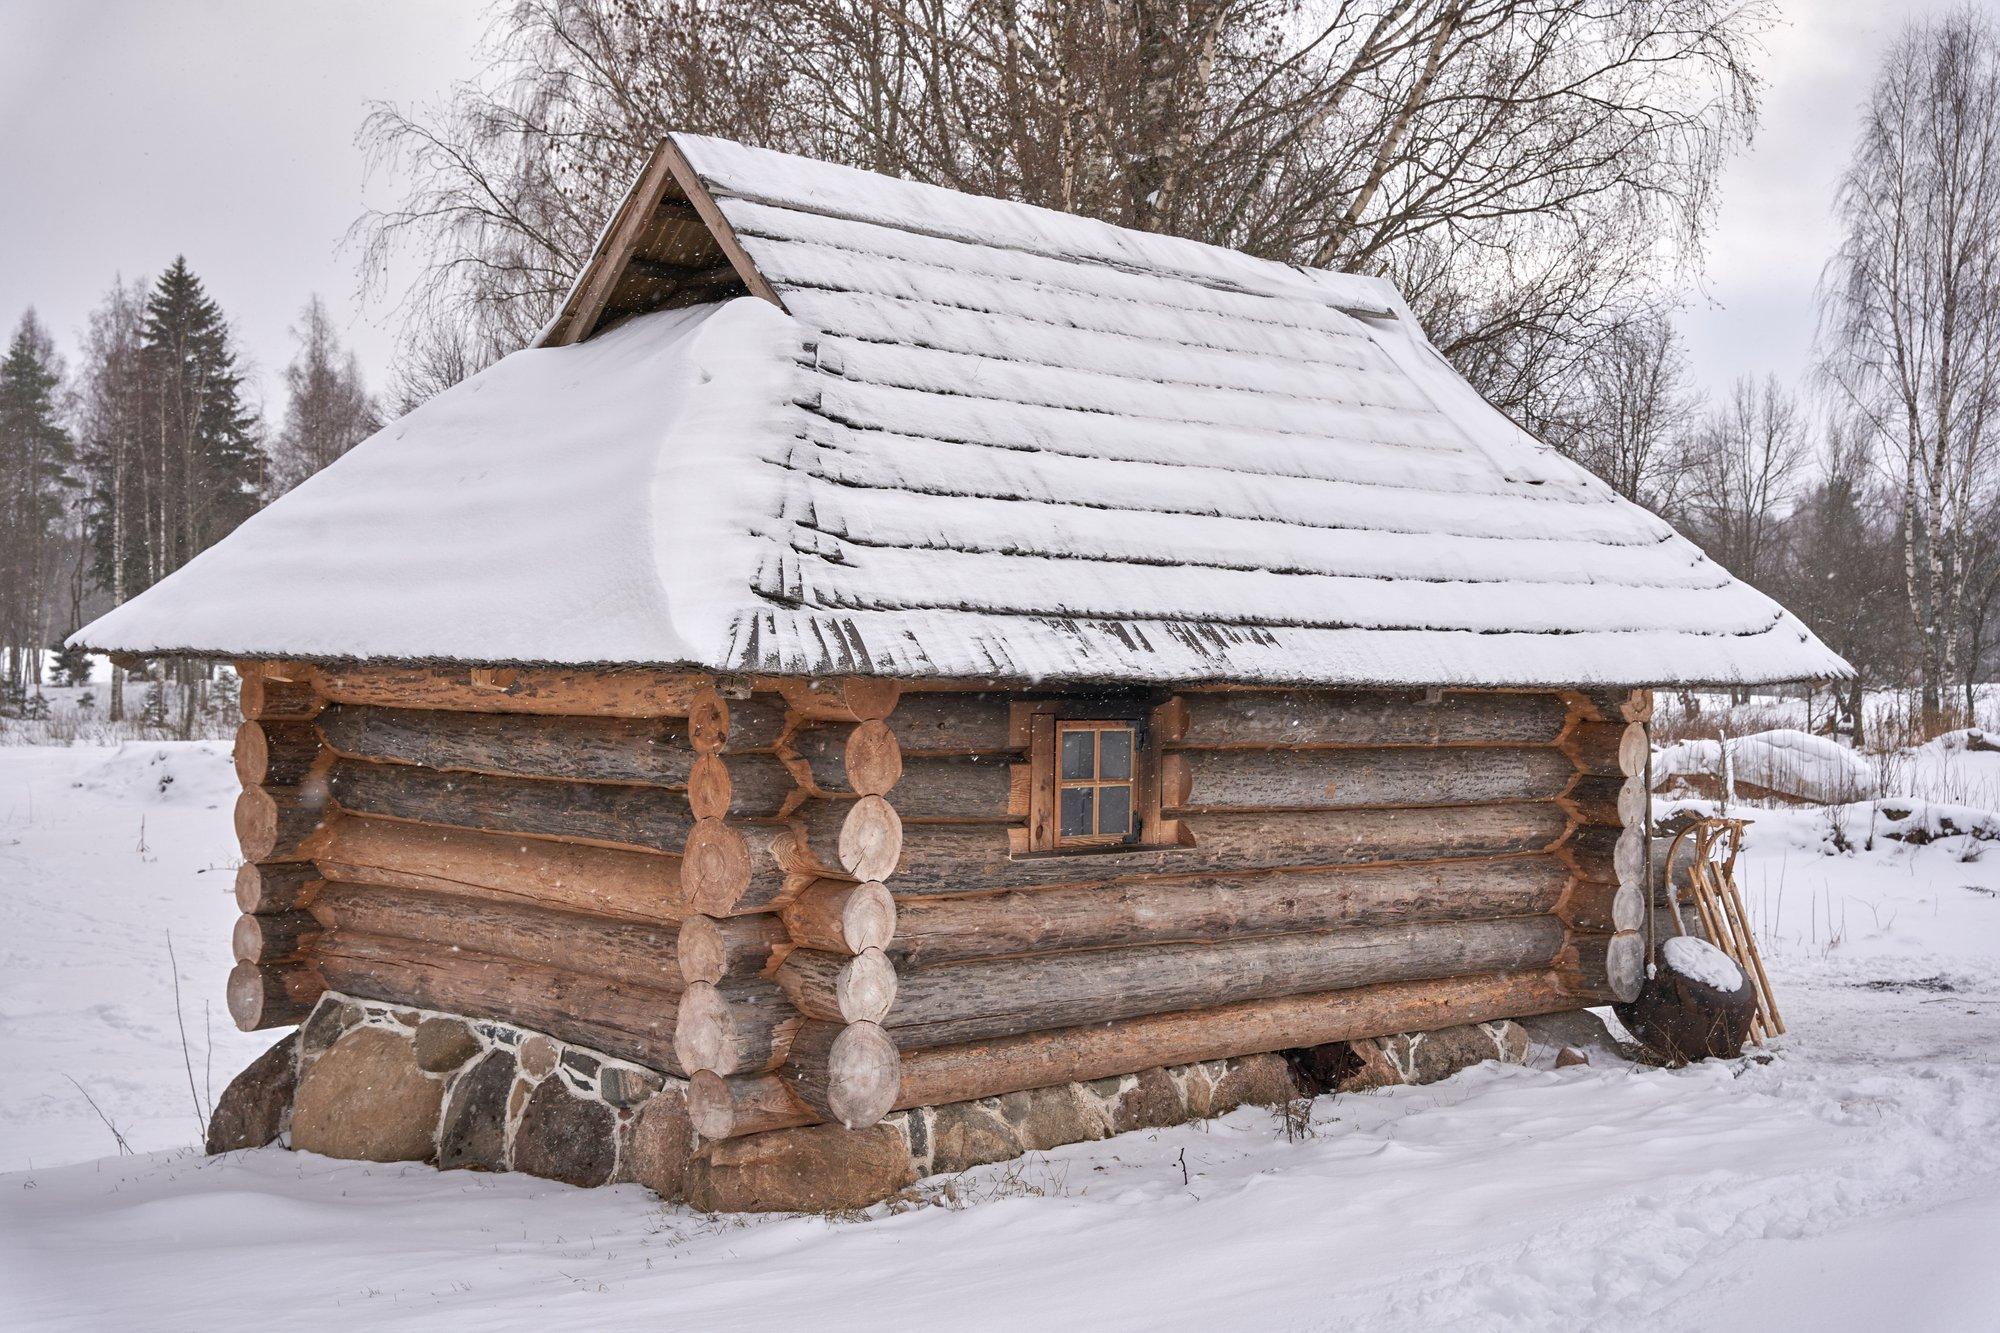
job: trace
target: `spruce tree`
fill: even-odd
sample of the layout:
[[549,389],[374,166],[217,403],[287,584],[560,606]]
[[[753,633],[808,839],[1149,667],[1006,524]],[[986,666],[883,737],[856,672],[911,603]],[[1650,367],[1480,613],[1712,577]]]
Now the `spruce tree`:
[[257,509],[264,468],[254,415],[247,410],[226,320],[183,258],[179,256],[157,282],[146,304],[141,335],[141,355],[152,434],[145,449],[143,570],[126,580],[128,596],[150,586],[220,539]]
[[31,309],[24,314],[0,363],[0,640],[5,649],[4,681],[9,693],[18,693],[39,682],[40,653],[51,637],[49,600],[52,595],[58,543],[70,505],[75,457],[72,441],[62,422],[62,368],[51,339]]

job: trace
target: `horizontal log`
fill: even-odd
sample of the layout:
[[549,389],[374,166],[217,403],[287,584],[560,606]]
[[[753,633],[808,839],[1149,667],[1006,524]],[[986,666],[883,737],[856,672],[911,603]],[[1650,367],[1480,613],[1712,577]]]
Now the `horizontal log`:
[[[1574,1009],[1579,1000],[1555,971],[1539,971],[1394,983],[1319,994],[1258,1001],[909,1052],[901,1057],[902,1080],[892,1109],[940,1105],[1202,1061],[1315,1046],[1390,1034]],[[787,1100],[782,1082],[769,1076],[716,1082],[723,1099],[722,1114],[712,1116],[703,1137],[737,1136],[811,1123],[813,1113]]]
[[1234,938],[1424,921],[1530,916],[1555,910],[1571,878],[1568,867],[1549,855],[1497,859],[1149,880],[1126,884],[1064,887],[963,896],[914,897],[900,904],[890,953],[912,965],[1048,951]]
[[1565,736],[1561,747],[1583,772],[1622,779],[1643,771],[1650,742],[1646,726],[1639,723],[1575,722]]
[[562,781],[540,781],[465,773],[441,773],[417,767],[343,760],[334,764],[329,782],[334,799],[345,811],[437,825],[679,853],[695,823],[684,796],[660,788]]
[[268,964],[299,960],[322,931],[321,923],[303,910],[271,914],[246,914],[239,917],[232,932],[232,951],[237,962]]
[[1553,966],[1565,945],[1566,927],[1552,915],[1488,921],[1417,923],[1196,944],[1177,944],[975,961],[905,971],[887,1025],[905,1050],[1192,1008],[1404,981]]
[[678,857],[347,816],[335,821],[316,849],[318,869],[329,878],[483,897],[498,901],[537,904],[605,917],[644,922],[676,922],[683,914]]
[[819,1115],[799,1100],[781,1076],[773,1074],[740,1075],[726,1078],[709,1070],[696,1070],[688,1077],[687,1108],[694,1131],[703,1139],[720,1140],[755,1131],[755,1127],[784,1127],[813,1123]]
[[873,1023],[838,1024],[809,1021],[798,1030],[782,1077],[798,1099],[824,1119],[856,1130],[876,1123],[891,1109],[902,1080],[898,1047]]
[[884,796],[866,796],[850,801],[811,801],[794,813],[790,821],[793,837],[771,843],[770,850],[787,873],[807,878],[844,877],[860,881],[883,880],[896,870],[902,851],[905,833],[898,812]]
[[892,896],[880,881],[856,883],[841,881],[813,881],[781,909],[781,920],[791,940],[798,946],[855,955],[869,948],[886,948],[896,933],[899,914]]
[[904,829],[903,858],[888,881],[899,900],[928,893],[952,893],[1061,884],[1104,883],[1145,875],[1223,873],[1294,867],[1328,867],[1396,861],[1428,861],[1540,851],[1556,842],[1568,830],[1568,816],[1551,801],[1442,810],[1420,809],[1203,815],[1183,821],[1194,844],[1084,855],[1014,856],[1006,827],[912,824]]
[[673,1054],[672,1031],[679,997],[674,994],[461,948],[447,948],[416,941],[335,931],[319,940],[312,956],[330,988],[361,998],[518,1025],[677,1076],[686,1074]]
[[239,781],[243,786],[294,786],[304,782],[320,752],[319,737],[312,723],[303,721],[246,721],[238,729],[233,749],[233,761]]
[[899,681],[878,677],[818,677],[809,679],[777,679],[773,683],[791,711],[801,717],[816,720],[860,722],[885,718],[898,706],[902,686]]
[[1614,883],[1574,878],[1555,911],[1556,915],[1573,928],[1589,931],[1603,931],[1613,929],[1613,908],[1620,888]]
[[357,934],[415,940],[442,948],[469,946],[485,953],[675,993],[683,988],[673,924],[614,921],[539,905],[500,902],[455,894],[345,882],[328,882],[309,907],[311,917],[325,927]]
[[324,818],[331,813],[323,786],[313,785],[280,788],[250,787],[240,792],[234,810],[234,827],[246,862],[284,862],[310,859],[309,839],[320,830]]
[[[649,785],[686,790],[697,754],[688,739],[688,724],[682,719],[584,718],[344,706],[331,707],[317,719],[318,732],[335,752],[348,758],[423,766],[430,769],[501,776]],[[775,814],[795,785],[789,772],[771,755],[742,755],[728,765],[735,799],[749,816]]]
[[249,721],[309,720],[321,710],[325,701],[315,690],[313,682],[304,672],[296,679],[281,678],[258,665],[249,669],[240,666],[239,705],[244,718]]
[[297,962],[268,965],[240,961],[230,972],[226,985],[226,1004],[237,1027],[244,1032],[297,1024],[307,1017],[328,983],[315,965]]
[[[899,766],[899,779],[888,798],[904,819],[1007,820],[1013,792],[1014,769],[1022,757],[1005,752],[999,754],[903,757]],[[797,750],[800,760],[808,765],[816,789],[836,797],[857,793],[847,773],[842,745],[820,743],[816,736],[807,736]]]
[[310,862],[287,862],[264,864],[249,862],[239,867],[235,880],[235,897],[240,910],[247,914],[268,914],[292,911],[306,906],[321,881],[317,869]]
[[775,951],[792,943],[784,923],[770,913],[719,919],[697,914],[683,920],[678,939],[679,970],[687,980],[718,983],[731,979],[756,976],[768,969]]
[[1171,747],[1242,747],[1497,745],[1550,745],[1561,736],[1569,710],[1556,694],[1488,692],[1363,691],[1230,691],[1181,693],[1165,712],[1163,741]]
[[898,984],[896,970],[880,949],[869,949],[853,956],[809,949],[793,949],[779,966],[774,977],[794,1007],[808,1018],[836,1022],[882,1022],[896,999]]
[[914,757],[1019,752],[1025,748],[1026,736],[1016,736],[1013,729],[1013,697],[1004,693],[941,693],[904,694],[890,720],[905,762]]
[[1620,800],[1626,784],[1624,779],[1612,776],[1577,774],[1573,786],[1562,797],[1562,806],[1580,823],[1614,826],[1621,825]]
[[776,985],[768,980],[755,979],[718,985],[692,981],[681,998],[675,1019],[674,1042],[677,1057],[686,1069],[708,1069],[723,1075],[773,1069],[784,1061],[790,1042],[800,1023],[800,1016]]
[[313,672],[318,692],[328,701],[341,704],[496,713],[552,714],[569,716],[685,717],[693,700],[709,685],[705,677],[650,669],[591,670],[558,668],[420,668],[356,666],[340,668],[320,667]]
[[[1550,747],[1493,747],[1472,748],[1304,749],[1177,751],[1163,757],[1163,800],[1169,816],[1186,812],[1283,809],[1324,810],[1384,807],[1455,806],[1556,798],[1575,780],[1575,769],[1565,755]],[[898,792],[899,808],[910,793]]]
[[791,859],[796,840],[793,825],[737,826],[713,818],[698,820],[683,847],[682,882],[690,909],[718,917],[765,911],[779,899],[790,885],[784,863]]

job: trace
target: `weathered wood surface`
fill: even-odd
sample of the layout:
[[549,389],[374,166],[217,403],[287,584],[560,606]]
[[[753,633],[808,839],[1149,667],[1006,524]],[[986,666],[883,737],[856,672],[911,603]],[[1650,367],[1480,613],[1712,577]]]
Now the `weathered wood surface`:
[[1565,946],[1565,926],[1551,915],[1500,920],[1407,924],[1314,934],[1079,952],[959,963],[905,970],[888,1025],[904,1050],[1191,1008],[1405,981],[1551,967]]
[[516,1024],[679,1076],[685,1073],[673,1053],[672,1033],[678,1002],[676,994],[466,949],[441,947],[411,940],[335,931],[315,945],[313,959],[329,987],[353,996]]
[[1162,758],[1163,800],[1168,816],[1200,811],[1319,810],[1390,807],[1458,806],[1555,798],[1577,777],[1571,761],[1555,748],[1496,746],[1467,749],[1454,747],[1365,749],[1176,751]]
[[896,970],[880,949],[869,949],[853,956],[810,949],[793,949],[776,970],[775,978],[794,1008],[809,1018],[833,1022],[883,1022],[895,1001],[899,989]]
[[869,948],[886,948],[897,932],[898,912],[892,895],[881,882],[814,881],[793,897],[781,910],[782,923],[791,940],[802,947],[855,955]]
[[[1166,1066],[1572,1009],[1579,1001],[1553,970],[1393,983],[1350,990],[1243,1003],[909,1052],[901,1058],[902,1080],[892,1109],[940,1105]],[[813,1122],[788,1098],[778,1078],[715,1080],[703,1091],[723,1104],[708,1116],[704,1137],[738,1136]]]
[[299,962],[269,965],[240,961],[231,971],[226,984],[226,1004],[237,1027],[246,1032],[296,1024],[305,1018],[328,985],[317,965]]
[[258,863],[298,861],[310,859],[309,840],[320,830],[323,820],[333,813],[322,788],[316,786],[279,788],[251,787],[240,792],[234,810],[234,826],[245,861]]
[[239,664],[239,704],[243,717],[249,721],[310,720],[325,704],[315,690],[312,681],[303,671],[297,678],[288,678],[275,674],[266,665],[254,664]]
[[313,674],[318,693],[330,702],[356,705],[496,713],[550,714],[568,716],[685,717],[694,698],[710,687],[705,677],[648,669],[597,670],[554,668],[423,668],[358,666],[317,668]]
[[410,766],[340,760],[331,769],[330,787],[334,800],[347,812],[453,827],[679,853],[695,823],[684,796],[661,788],[562,781],[540,781],[465,773],[442,773]]
[[883,880],[897,873],[906,835],[898,811],[886,797],[869,796],[850,801],[813,801],[800,808],[789,821],[793,836],[769,843],[769,852],[786,873],[810,879],[820,877],[851,878],[857,881]]
[[359,934],[416,940],[443,948],[469,947],[490,954],[631,983],[653,990],[679,992],[684,986],[677,953],[677,930],[672,924],[623,922],[542,906],[376,885],[329,881],[315,897],[308,912],[323,927]]
[[813,678],[775,678],[770,682],[793,712],[802,717],[815,720],[861,722],[886,718],[897,708],[902,690],[901,682],[878,677],[817,677]]
[[795,1034],[782,1075],[795,1096],[822,1118],[855,1130],[876,1123],[891,1110],[901,1083],[902,1074],[898,1049],[876,1024],[863,1022],[843,1024],[807,1022]]
[[1553,857],[1536,855],[1501,859],[1147,880],[1124,884],[1063,887],[962,896],[918,896],[899,903],[889,952],[913,965],[1064,949],[1083,949],[1345,929],[1407,922],[1530,916],[1555,910],[1571,877],[1568,867]]
[[682,885],[691,910],[714,916],[726,916],[767,910],[791,886],[784,864],[791,859],[796,837],[792,824],[735,826],[717,818],[697,821],[682,850]]
[[319,737],[312,723],[301,721],[246,721],[238,728],[233,750],[233,763],[242,786],[296,786],[305,780],[320,752]]
[[232,951],[237,962],[267,964],[294,961],[303,958],[323,930],[318,921],[305,911],[265,914],[246,914],[239,917],[232,932]]
[[1013,857],[1006,828],[992,826],[911,824],[904,829],[902,859],[890,882],[899,900],[919,895],[1110,881],[1144,875],[1213,873],[1495,856],[1544,850],[1568,830],[1568,816],[1550,801],[1446,810],[1411,809],[1204,815],[1186,820],[1194,845],[1075,856]]
[[1017,737],[1012,726],[1014,697],[1001,692],[905,694],[899,701],[890,722],[905,761],[914,757],[1019,751],[1025,744],[1025,736]]
[[689,981],[719,982],[761,975],[774,966],[774,956],[790,946],[791,938],[779,918],[768,913],[722,919],[698,914],[682,920],[678,938],[678,955],[681,974]]
[[687,1108],[694,1131],[705,1140],[722,1140],[755,1130],[739,1129],[738,1125],[774,1128],[810,1124],[820,1116],[796,1097],[782,1077],[770,1074],[725,1077],[708,1070],[696,1070],[688,1077]]
[[686,1069],[709,1069],[724,1075],[776,1068],[784,1059],[792,1037],[802,1019],[776,984],[762,978],[719,984],[691,981],[680,1000],[675,1020],[674,1040],[677,1057]]
[[[697,754],[689,739],[687,721],[675,718],[562,717],[339,705],[328,709],[317,720],[318,732],[335,752],[351,758],[416,765],[434,769],[504,776],[638,784],[686,789]],[[771,755],[737,755],[728,767],[740,799],[775,810],[795,786],[788,771]]]
[[247,914],[268,914],[286,912],[305,907],[321,881],[316,866],[308,862],[296,862],[263,864],[248,862],[239,867],[235,880],[235,897],[240,910]]
[[[1008,821],[1015,766],[1023,761],[1016,754],[903,757],[898,765],[900,779],[889,796],[899,816],[905,819],[985,820]],[[800,759],[808,765],[815,789],[832,796],[846,796],[858,793],[849,776],[842,747],[809,743],[798,751]]]
[[1621,800],[1626,784],[1624,779],[1603,775],[1579,774],[1562,799],[1563,806],[1574,818],[1583,823],[1616,826],[1621,823]]
[[1432,699],[1424,691],[1239,691],[1181,693],[1165,712],[1163,741],[1171,747],[1423,746],[1446,745],[1551,745],[1560,737],[1569,711],[1561,698],[1551,693],[1445,692]]
[[535,903],[600,916],[646,922],[675,922],[683,915],[678,857],[347,816],[337,820],[316,850],[318,870],[328,878],[488,897],[497,901]]

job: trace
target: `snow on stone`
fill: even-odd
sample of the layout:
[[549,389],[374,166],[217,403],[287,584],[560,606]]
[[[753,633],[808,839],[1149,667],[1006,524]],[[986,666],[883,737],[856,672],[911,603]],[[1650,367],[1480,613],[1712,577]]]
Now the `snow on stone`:
[[1656,787],[1668,785],[1677,777],[1698,776],[1721,781],[1725,770],[1725,751],[1736,782],[1815,804],[1838,804],[1856,800],[1876,790],[1878,780],[1875,762],[1834,740],[1795,729],[1779,728],[1725,740],[1695,739],[1661,747],[1654,754],[1653,774]]
[[1845,674],[1845,666],[1781,608],[1482,402],[1424,339],[1398,293],[1380,280],[1299,269],[1183,240],[692,136],[675,141],[784,310],[752,298],[634,317],[579,345],[518,353],[390,428],[153,591],[82,632],[96,647],[217,653],[571,663],[629,662],[768,672],[1427,685],[1754,682]]
[[1734,993],[1742,986],[1744,978],[1739,966],[1719,948],[1705,940],[1692,936],[1678,935],[1667,938],[1661,945],[1661,956],[1666,967],[1683,976],[1724,993]]

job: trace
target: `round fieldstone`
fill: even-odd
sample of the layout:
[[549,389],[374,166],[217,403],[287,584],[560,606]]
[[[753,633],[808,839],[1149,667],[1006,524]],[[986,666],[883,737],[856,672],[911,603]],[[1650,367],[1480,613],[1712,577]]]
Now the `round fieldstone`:
[[427,1161],[433,1156],[444,1084],[425,1075],[407,1038],[379,1027],[360,1027],[343,1036],[315,1062],[299,1081],[292,1119],[292,1147],[333,1157],[379,1161]]
[[307,1056],[316,1055],[330,1047],[347,1031],[361,1022],[363,1014],[357,1005],[329,998],[318,1005],[299,1031],[300,1054]]
[[280,1136],[286,1111],[290,1110],[297,1084],[296,1034],[288,1033],[231,1080],[216,1104],[207,1129],[205,1149],[211,1154],[266,1146]]
[[537,1034],[525,1038],[518,1047],[518,1057],[521,1071],[529,1077],[537,1080],[547,1077],[556,1067],[558,1055],[555,1043],[547,1037]]
[[616,1163],[616,1120],[610,1106],[573,1095],[559,1079],[546,1079],[538,1086],[523,1110],[514,1138],[512,1165],[516,1171],[586,1187],[608,1183]]
[[931,1131],[931,1170],[938,1174],[953,1173],[988,1163],[1007,1160],[1027,1151],[1012,1125],[1000,1115],[997,1107],[976,1100],[933,1107]]
[[1138,1072],[1132,1085],[1121,1092],[1111,1109],[1111,1126],[1114,1134],[1145,1128],[1160,1128],[1179,1124],[1188,1119],[1188,1113],[1179,1088],[1164,1068],[1155,1067]]
[[1301,1094],[1302,1089],[1290,1065],[1280,1054],[1259,1054],[1234,1059],[1228,1071],[1217,1084],[1211,1099],[1210,1114],[1220,1115],[1244,1105],[1281,1106]]
[[427,1071],[443,1073],[457,1069],[478,1053],[481,1044],[467,1024],[455,1019],[434,1017],[422,1021],[416,1027],[413,1043],[418,1065]]
[[1067,1083],[1008,1095],[1001,1098],[1001,1112],[1013,1127],[1023,1147],[1028,1150],[1044,1150],[1068,1144],[1105,1138],[1110,1132],[1109,1125],[1094,1105],[1087,1104],[1081,1090],[1072,1084]]
[[446,1169],[457,1168],[492,1171],[506,1170],[506,1135],[509,1095],[516,1077],[513,1057],[505,1051],[492,1051],[463,1074],[453,1085],[438,1137],[438,1166]]
[[685,1199],[689,1165],[693,1159],[695,1134],[686,1109],[686,1096],[678,1086],[653,1097],[640,1110],[632,1141],[632,1178],[670,1201]]

